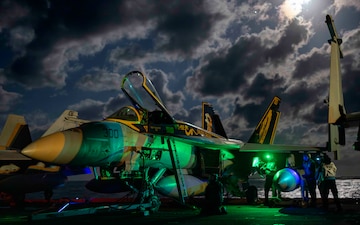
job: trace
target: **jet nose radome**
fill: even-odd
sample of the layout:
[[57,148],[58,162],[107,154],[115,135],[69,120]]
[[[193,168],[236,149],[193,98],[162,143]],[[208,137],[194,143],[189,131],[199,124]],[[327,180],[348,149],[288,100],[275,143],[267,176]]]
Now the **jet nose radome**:
[[57,132],[41,138],[33,142],[24,148],[21,153],[29,157],[40,161],[57,164],[66,164],[70,162],[76,156],[77,152],[76,150],[80,148],[82,141],[82,133],[80,129],[72,129],[61,132]]

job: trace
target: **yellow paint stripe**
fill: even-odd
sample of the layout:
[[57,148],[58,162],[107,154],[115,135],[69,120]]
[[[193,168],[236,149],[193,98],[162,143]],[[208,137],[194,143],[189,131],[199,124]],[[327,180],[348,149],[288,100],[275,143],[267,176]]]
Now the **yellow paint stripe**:
[[65,141],[62,152],[60,152],[56,159],[55,158],[54,162],[60,164],[65,164],[71,162],[76,156],[79,152],[82,144],[83,139],[83,135],[82,130],[78,128],[73,129],[62,132]]
[[141,122],[137,121],[130,121],[118,119],[111,118],[108,118],[104,120],[106,121],[110,121],[119,123],[127,125],[129,127],[134,130],[138,132],[140,132],[140,129],[138,127],[134,126],[134,124],[138,124]]
[[142,149],[141,148],[143,145],[144,147],[144,145],[147,140],[147,136],[143,135],[140,135],[139,133],[138,138],[136,142],[136,147],[139,148],[141,149],[137,149],[138,150]]

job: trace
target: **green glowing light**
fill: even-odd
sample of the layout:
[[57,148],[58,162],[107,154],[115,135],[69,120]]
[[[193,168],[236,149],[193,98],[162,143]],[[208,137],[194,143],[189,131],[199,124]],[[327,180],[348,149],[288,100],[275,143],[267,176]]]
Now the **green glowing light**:
[[259,157],[253,157],[252,166],[253,167],[258,167],[260,161]]
[[268,161],[272,159],[273,157],[273,155],[268,153],[266,154],[264,155],[266,156],[264,156],[267,161],[268,159]]

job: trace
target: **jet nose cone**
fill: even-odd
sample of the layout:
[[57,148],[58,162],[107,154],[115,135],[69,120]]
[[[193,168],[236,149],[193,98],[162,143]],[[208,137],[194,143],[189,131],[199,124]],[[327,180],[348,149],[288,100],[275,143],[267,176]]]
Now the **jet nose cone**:
[[64,146],[65,140],[64,134],[62,132],[58,132],[41,138],[33,142],[24,148],[21,153],[31,158],[42,161],[47,162],[53,162],[60,154]]
[[61,132],[57,132],[41,138],[33,142],[24,148],[21,153],[29,157],[40,161],[57,164],[65,164],[70,162],[74,158],[76,153],[76,149],[79,149],[82,140],[81,136],[81,132],[75,132],[71,130]]

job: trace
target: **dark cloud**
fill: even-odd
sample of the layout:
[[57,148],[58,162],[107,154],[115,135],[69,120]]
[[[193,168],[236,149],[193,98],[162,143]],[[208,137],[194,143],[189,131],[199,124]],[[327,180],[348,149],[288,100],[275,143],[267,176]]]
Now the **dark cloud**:
[[207,96],[211,95],[216,96],[226,93],[230,93],[235,91],[245,83],[246,83],[246,78],[250,76],[256,69],[256,65],[264,63],[264,59],[262,56],[264,52],[259,39],[255,37],[242,37],[239,41],[226,52],[220,52],[219,55],[210,58],[206,64],[192,77],[188,78],[187,83],[189,89]]
[[[53,45],[54,36],[59,35],[54,31],[54,27],[52,26],[47,22],[44,23],[44,18],[48,18],[46,15],[47,7],[46,1],[15,1],[14,3],[10,4],[3,3],[1,7],[5,9],[7,15],[14,13],[19,16],[13,19],[11,25],[8,29],[19,26],[28,27],[35,30],[35,38],[26,46],[25,55],[17,55],[12,64],[4,71],[6,76],[11,80],[15,80],[24,84],[34,84],[42,80],[46,80],[46,75],[41,72],[43,67],[42,64],[42,60],[50,51],[49,46]],[[21,12],[28,12],[17,14],[21,8]],[[43,79],[39,79],[42,75]],[[50,20],[45,19],[46,22]]]
[[51,6],[49,12],[49,17],[53,20],[56,25],[60,26],[58,31],[65,32],[65,36],[69,38],[81,38],[85,35],[102,32],[112,29],[118,24],[125,23],[134,18],[126,9],[126,6],[123,1],[119,0],[102,1],[94,0],[78,1],[64,0],[51,2]]
[[[236,116],[244,118],[248,122],[247,127],[251,128],[251,127],[255,128],[256,124],[260,121],[261,117],[262,116],[271,100],[272,99],[268,98],[263,100],[260,104],[251,103],[244,105],[239,102],[239,99],[236,99],[235,104],[235,109],[233,115]],[[233,125],[231,129],[237,129],[239,124],[240,123],[233,123]]]
[[[284,108],[289,108],[289,111],[286,112],[291,114],[296,117],[299,116],[302,111],[301,110],[308,107],[309,105],[319,101],[316,94],[318,88],[310,86],[309,85],[306,81],[300,81],[289,90],[287,90],[286,94],[283,99],[283,102],[286,102],[287,107]],[[327,90],[327,86],[326,88],[324,85],[323,90]]]
[[[79,4],[83,1],[17,1],[17,3],[27,10],[29,13],[18,19],[13,25],[13,27],[22,26],[28,27],[34,30],[34,39],[25,46],[25,54],[19,55],[15,58],[13,63],[6,69],[6,75],[11,79],[30,86],[40,86],[44,83],[46,85],[56,82],[56,78],[51,77],[55,75],[44,73],[44,60],[54,49],[55,44],[61,39],[81,36],[80,34],[91,23],[91,18],[97,17],[95,13],[91,15],[87,13],[88,19],[85,23],[80,14],[85,13],[88,5],[92,5],[91,1],[87,1],[87,4]],[[77,25],[79,21],[83,21],[82,27]],[[9,11],[15,9],[11,8],[8,8]],[[98,8],[102,8],[100,4]],[[78,18],[74,18],[77,14]],[[70,22],[71,18],[74,21]],[[81,10],[83,7],[84,11]]]
[[7,29],[21,25],[24,26],[28,25],[32,23],[42,16],[42,12],[46,9],[46,1],[41,0],[37,1],[15,0],[5,0],[0,2],[0,8],[1,12],[0,17],[0,29]]
[[225,15],[218,12],[216,13],[210,13],[208,9],[209,6],[206,6],[202,0],[197,0],[195,1],[180,1],[172,2],[172,4],[158,4],[157,9],[160,15],[158,21],[157,30],[160,40],[162,35],[165,35],[167,40],[160,44],[160,49],[171,52],[176,52],[185,55],[189,55],[210,36],[212,35],[214,24],[225,18]]
[[307,55],[304,57],[298,60],[295,65],[295,70],[293,73],[293,78],[298,79],[307,78],[312,76],[317,72],[326,69],[328,69],[330,64],[330,58],[329,54],[324,54],[318,51],[317,51],[312,54]]
[[[13,63],[6,69],[6,75],[11,79],[27,85],[39,87],[44,86],[64,85],[65,76],[60,70],[69,59],[63,59],[63,65],[46,65],[45,59],[60,49],[55,46],[62,42],[78,40],[84,40],[91,35],[108,32],[122,24],[127,24],[129,21],[134,20],[134,16],[128,11],[122,1],[98,1],[94,0],[84,1],[42,1],[38,1],[30,2],[26,1],[18,3],[28,10],[30,14],[24,15],[20,20],[19,18],[13,26],[26,26],[31,27],[34,31],[34,38],[26,47],[25,54],[15,58]],[[64,53],[59,51],[57,57],[64,58]]]
[[182,92],[178,91],[172,91],[169,87],[169,75],[165,74],[163,71],[155,69],[148,71],[148,75],[152,82],[159,95],[165,106],[173,115],[178,114],[186,114],[183,103],[185,99],[184,95]]
[[[229,123],[230,127],[229,126],[229,131],[239,129],[239,123],[237,122],[239,117],[247,121],[247,127],[254,128],[261,118],[266,109],[274,96],[281,97],[282,91],[281,84],[285,81],[278,75],[271,79],[266,78],[262,73],[257,74],[255,78],[246,91],[244,91],[244,101],[256,99],[256,103],[254,102],[247,103],[241,102],[239,98],[236,98],[234,104],[234,110],[232,114],[233,117],[237,118],[233,123]],[[245,131],[244,134],[247,138],[250,134],[249,131]]]
[[350,64],[346,64],[342,67],[344,68],[343,81],[344,102],[347,113],[355,112],[359,112],[360,110],[360,100],[359,102],[360,96],[360,68],[355,69],[354,70]]
[[[291,84],[297,84],[291,86],[284,94],[284,104],[282,108],[285,114],[301,119],[308,122],[312,122],[316,124],[321,124],[326,123],[328,106],[324,103],[325,97],[323,96],[328,96],[329,80],[318,76],[317,73],[323,71],[328,71],[330,64],[330,58],[328,54],[323,54],[319,51],[314,51],[314,52],[306,55],[302,55],[295,64],[295,69],[293,73],[293,80]],[[298,78],[298,82],[294,80]]]
[[[28,88],[49,86],[58,87],[64,86],[67,75],[65,66],[79,55],[92,51],[100,51],[103,47],[94,48],[87,50],[79,50],[86,46],[91,39],[97,36],[102,37],[104,43],[109,39],[116,39],[113,34],[106,38],[106,35],[123,27],[138,27],[153,20],[153,42],[147,42],[149,51],[158,51],[176,53],[183,55],[189,55],[209,37],[216,23],[225,16],[220,13],[210,13],[208,8],[203,1],[184,1],[162,2],[155,4],[149,2],[112,0],[106,1],[93,0],[79,1],[65,0],[61,1],[57,0],[50,1],[41,0],[37,1],[15,1],[15,3],[1,5],[7,12],[3,14],[7,22],[4,26],[10,29],[21,26],[33,31],[33,39],[24,45],[20,52],[13,58],[13,62],[7,66],[5,73],[8,78],[24,85]],[[131,60],[131,57],[144,57],[144,52],[135,44],[124,48],[120,48],[114,53],[113,58]],[[131,38],[140,39],[145,37],[138,37],[134,34],[138,32],[147,33],[135,30],[133,35],[129,29],[130,34],[122,34]],[[10,17],[11,13],[18,12],[20,7],[23,13],[18,13],[18,16]]]
[[202,115],[202,110],[201,103],[200,105],[193,107],[187,110],[187,113],[182,112],[184,111],[179,111],[174,113],[174,118],[178,120],[185,121],[196,125],[200,127],[202,126],[202,121],[201,123]]
[[15,105],[22,99],[22,95],[15,92],[9,92],[3,89],[3,88],[0,84],[0,112],[8,112],[11,108],[11,107]]
[[122,78],[119,74],[113,73],[107,72],[109,71],[99,70],[94,70],[89,74],[82,76],[77,83],[76,86],[80,89],[84,91],[91,91],[98,92],[110,90],[120,90]]
[[280,39],[279,38],[278,44],[271,48],[265,52],[265,58],[272,63],[276,65],[285,61],[288,56],[294,52],[297,48],[299,44],[304,43],[307,39],[309,35],[308,25],[304,24],[297,18],[293,20],[285,27]]
[[269,98],[264,99],[263,101],[259,101],[259,104],[251,102],[252,103],[243,104],[239,98],[235,99],[233,104],[234,108],[233,114],[228,118],[224,120],[224,127],[226,131],[228,136],[231,138],[239,139],[246,142],[250,137],[251,134],[254,130],[257,124],[260,120],[266,109],[271,100],[270,95]]
[[68,109],[74,110],[78,112],[79,114],[79,118],[87,120],[100,120],[104,118],[103,114],[103,110],[105,105],[106,104],[100,101],[96,101],[91,99],[84,99],[78,103],[68,106]]
[[109,99],[104,106],[103,117],[105,117],[109,116],[114,113],[121,108],[125,106],[132,105],[122,92],[121,94],[118,95]]
[[146,55],[146,49],[138,44],[134,43],[129,43],[129,44],[123,47],[124,48],[118,47],[117,47],[111,51],[110,60],[115,63],[119,60],[121,60],[132,61],[137,59],[144,58]]
[[285,62],[288,56],[293,53],[297,46],[306,40],[308,33],[307,25],[302,24],[295,18],[289,25],[285,27],[279,40],[274,46],[270,47],[262,41],[259,36],[241,36],[238,41],[226,51],[220,52],[214,56],[210,55],[207,62],[193,76],[187,80],[188,87],[193,89],[193,91],[206,96],[210,95],[217,96],[238,91],[239,88],[244,88],[248,78],[252,77],[256,71],[267,63],[271,63],[276,65],[281,62]]
[[285,79],[277,74],[274,77],[268,78],[262,73],[260,73],[255,76],[254,80],[250,83],[249,87],[245,90],[243,90],[242,94],[244,94],[245,99],[256,98],[263,98],[266,96],[271,96],[280,95],[283,93],[284,89],[282,87],[285,81]]
[[344,95],[344,101],[345,107],[348,113],[352,112],[356,112],[360,111],[360,100],[359,102],[360,96],[360,29],[358,28],[344,37],[342,46],[344,57],[340,62],[342,67],[342,83]]
[[[314,108],[306,114],[302,115],[302,119],[307,122],[317,124],[325,124],[327,123],[328,111],[328,105],[324,102],[318,101],[313,102],[311,101],[312,99],[308,99],[308,104],[314,105]],[[313,98],[314,101],[315,99]]]
[[[343,40],[345,43],[340,47],[345,51],[350,51],[356,49],[360,49],[360,27],[359,27],[351,33],[345,38]],[[359,62],[360,59],[354,59],[358,62]]]

